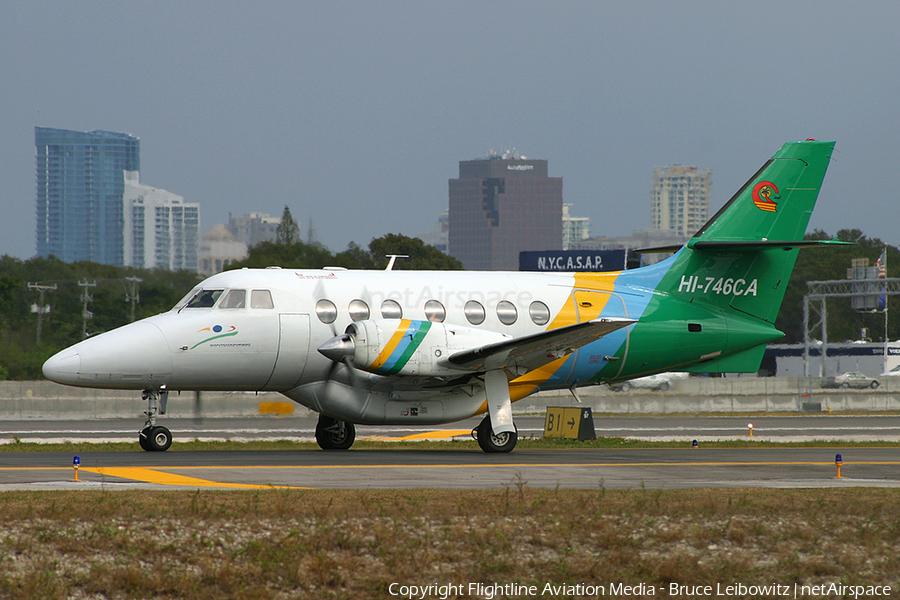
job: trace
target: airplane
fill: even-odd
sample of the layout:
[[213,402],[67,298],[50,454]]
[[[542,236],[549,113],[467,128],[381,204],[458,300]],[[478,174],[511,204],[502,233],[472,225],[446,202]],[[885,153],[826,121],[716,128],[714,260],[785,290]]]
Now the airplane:
[[348,450],[355,440],[355,425],[431,425],[485,415],[474,433],[483,452],[511,452],[518,440],[510,404],[541,390],[571,390],[576,397],[579,387],[626,380],[665,371],[749,373],[758,371],[766,344],[784,336],[774,325],[800,247],[844,242],[803,240],[835,143],[811,140],[785,143],[690,240],[679,247],[649,249],[676,253],[653,265],[616,272],[537,273],[533,272],[369,271],[338,268],[299,270],[275,267],[226,271],[205,279],[170,310],[82,341],[50,357],[42,367],[46,379],[73,386],[141,391],[148,404],[147,420],[138,437],[144,451],[165,451],[172,442],[171,431],[157,423],[170,391],[276,391],[317,413],[316,440],[324,450]]

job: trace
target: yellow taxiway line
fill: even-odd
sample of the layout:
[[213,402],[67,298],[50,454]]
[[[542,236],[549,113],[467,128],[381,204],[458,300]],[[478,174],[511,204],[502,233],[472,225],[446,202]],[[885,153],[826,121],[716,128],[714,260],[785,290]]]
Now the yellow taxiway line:
[[454,437],[467,436],[471,436],[471,430],[437,430],[400,437],[386,438],[380,437],[372,439],[380,441],[409,441],[435,439],[445,439]]
[[152,469],[133,467],[82,467],[81,471],[156,484],[182,486],[191,486],[214,487],[236,489],[311,489],[309,488],[295,488],[291,486],[284,486],[249,484],[218,482],[158,471]]

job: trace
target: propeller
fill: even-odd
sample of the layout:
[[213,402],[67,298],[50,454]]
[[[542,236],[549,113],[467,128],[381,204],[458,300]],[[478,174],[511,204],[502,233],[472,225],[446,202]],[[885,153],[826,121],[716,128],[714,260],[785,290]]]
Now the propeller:
[[339,365],[343,364],[347,369],[351,385],[357,387],[357,370],[353,364],[352,360],[355,353],[355,342],[352,336],[348,333],[344,333],[329,340],[317,348],[318,352],[329,359],[333,361],[333,365],[326,377],[326,381],[331,381],[335,372]]

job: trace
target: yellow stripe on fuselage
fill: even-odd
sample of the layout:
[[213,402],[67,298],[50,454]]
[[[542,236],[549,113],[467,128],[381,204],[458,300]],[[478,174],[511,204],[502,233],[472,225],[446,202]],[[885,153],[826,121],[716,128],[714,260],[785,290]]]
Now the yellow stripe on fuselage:
[[405,335],[408,331],[412,321],[408,319],[401,319],[400,324],[390,339],[385,347],[369,368],[377,370],[381,368],[391,356]]
[[[609,298],[614,289],[616,280],[622,271],[597,273],[580,272],[574,274],[573,292],[568,300],[558,313],[547,329],[550,330],[598,318],[604,309]],[[510,381],[510,394],[513,402],[531,394],[557,372],[568,358],[564,357],[551,362]],[[590,306],[579,306],[581,300],[590,300]]]

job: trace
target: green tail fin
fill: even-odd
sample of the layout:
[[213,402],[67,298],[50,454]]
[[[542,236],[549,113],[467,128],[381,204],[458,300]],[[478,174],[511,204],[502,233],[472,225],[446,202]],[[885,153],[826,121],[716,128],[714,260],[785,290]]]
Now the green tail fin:
[[700,242],[778,242],[802,240],[824,178],[835,142],[810,141],[786,143],[697,233],[688,245],[693,246]]
[[734,315],[743,314],[773,324],[776,318],[800,247],[819,242],[804,242],[803,237],[820,190],[835,142],[803,141],[785,144],[688,243],[671,270],[672,282],[680,297],[721,308]]

